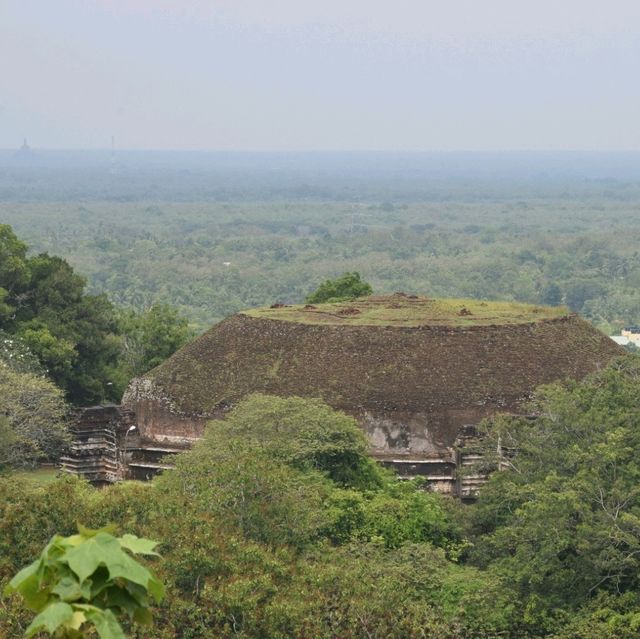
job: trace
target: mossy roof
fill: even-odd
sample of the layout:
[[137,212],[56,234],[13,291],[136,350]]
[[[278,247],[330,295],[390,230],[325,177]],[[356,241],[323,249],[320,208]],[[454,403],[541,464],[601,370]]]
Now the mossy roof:
[[344,302],[309,305],[277,305],[243,311],[245,315],[256,318],[285,321],[311,325],[414,327],[423,326],[469,326],[522,324],[565,316],[569,311],[564,307],[552,307],[504,301],[486,301],[470,299],[435,299],[403,294],[395,294],[387,296],[372,296]]
[[[318,306],[322,309],[361,308],[363,313],[327,317],[298,307],[259,309],[230,317],[178,351],[171,358],[144,376],[185,415],[215,415],[254,391],[283,396],[320,397],[334,407],[355,414],[403,415],[436,413],[472,417],[481,406],[483,412],[514,409],[540,385],[567,378],[579,379],[603,366],[625,351],[586,321],[561,309],[498,302],[486,303],[468,300],[399,299],[399,308],[389,308],[399,296],[391,298],[368,298],[352,303]],[[442,434],[441,441],[450,441],[454,432]],[[308,321],[296,321],[296,313]],[[463,308],[472,314],[458,314]]]

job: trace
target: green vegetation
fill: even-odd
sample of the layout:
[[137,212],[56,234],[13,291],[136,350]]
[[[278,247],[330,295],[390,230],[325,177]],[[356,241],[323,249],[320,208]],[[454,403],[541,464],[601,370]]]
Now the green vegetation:
[[[494,474],[472,513],[473,528],[482,533],[477,539],[472,554],[474,562],[495,571],[516,590],[528,623],[541,634],[559,632],[561,637],[580,636],[591,625],[590,636],[612,637],[629,636],[640,629],[640,608],[638,602],[640,563],[640,493],[639,489],[640,417],[638,402],[640,386],[640,358],[633,356],[620,361],[583,382],[542,388],[531,408],[539,416],[533,424],[526,419],[499,418],[490,426],[486,446],[494,451],[498,443],[512,452],[507,470]],[[575,614],[584,605],[586,620]]]
[[40,462],[57,460],[70,442],[70,438],[66,425],[68,409],[62,391],[45,378],[30,372],[18,372],[0,360],[0,393],[2,409],[0,415],[0,470],[7,467],[33,466]]
[[60,477],[61,471],[55,466],[41,466],[41,467],[22,470],[20,469],[14,469],[12,472],[12,478],[20,479],[30,485],[37,486],[42,486],[54,481]]
[[27,258],[25,244],[19,241],[9,226],[3,224],[0,228],[0,254],[2,258],[0,274],[0,328],[20,339],[37,358],[55,383],[67,392],[71,400],[80,403],[99,401],[103,399],[119,352],[116,336],[117,322],[112,306],[105,296],[85,295],[85,281],[63,260],[45,253]]
[[187,320],[179,314],[176,309],[165,304],[155,304],[145,311],[138,313],[132,310],[123,310],[121,314],[120,327],[122,338],[122,348],[120,362],[123,371],[128,378],[141,375],[160,364],[193,337],[193,331],[189,328]]
[[164,595],[163,585],[153,574],[128,554],[155,555],[154,549],[157,543],[128,534],[118,538],[113,536],[109,530],[89,530],[79,525],[79,533],[66,538],[56,535],[48,543],[37,560],[22,570],[10,581],[5,590],[7,594],[19,593],[28,608],[37,614],[25,632],[27,638],[44,631],[59,639],[80,639],[93,636],[88,627],[93,626],[101,639],[126,639],[118,618],[126,616],[140,624],[151,625],[152,617],[149,609],[151,597],[160,603]]
[[[249,398],[223,421],[212,422],[203,441],[177,458],[176,469],[148,484],[128,483],[97,491],[69,477],[38,487],[13,477],[0,478],[0,580],[7,580],[34,557],[53,531],[72,535],[78,513],[95,528],[112,522],[135,535],[159,539],[162,559],[152,565],[167,588],[167,599],[152,609],[157,624],[151,632],[123,620],[123,630],[132,637],[156,639],[230,637],[273,639],[305,636],[330,639],[364,639],[368,637],[458,639],[619,639],[637,637],[640,617],[638,540],[640,501],[638,488],[640,359],[629,355],[581,383],[556,384],[540,389],[531,408],[540,415],[535,422],[519,418],[498,418],[486,425],[487,464],[499,443],[509,463],[491,477],[477,503],[466,507],[423,489],[418,482],[399,482],[380,468],[370,467],[362,452],[362,440],[354,421],[316,401],[258,395]],[[0,635],[20,637],[30,620],[17,597],[6,595],[0,606]]]
[[272,397],[256,394],[242,401],[227,419],[212,422],[206,436],[209,454],[227,455],[226,447],[235,446],[245,449],[253,456],[258,453],[270,460],[279,460],[299,470],[315,470],[326,473],[330,479],[342,486],[365,488],[379,487],[382,481],[380,471],[368,455],[368,442],[361,428],[354,419],[332,409],[320,400],[309,399]]
[[63,390],[72,403],[82,405],[120,398],[126,384],[131,377],[142,373],[162,361],[188,340],[191,334],[186,322],[174,309],[160,303],[138,313],[128,310],[119,311],[104,295],[85,294],[85,280],[64,260],[44,253],[31,257],[27,257],[27,246],[19,240],[8,225],[0,225],[0,359],[19,374],[21,370],[45,375]]
[[369,284],[361,280],[359,273],[354,272],[352,273],[346,273],[334,280],[327,280],[320,285],[317,290],[306,297],[305,302],[309,304],[341,302],[339,301],[352,300],[359,297],[371,295],[374,292]]
[[[0,203],[0,219],[12,224],[35,250],[60,255],[87,278],[91,294],[106,294],[113,303],[141,311],[159,302],[175,306],[199,331],[236,312],[275,303],[299,304],[323,282],[356,271],[381,295],[401,291],[433,297],[515,301],[538,305],[565,304],[608,332],[619,332],[621,326],[640,323],[640,219],[638,182],[565,178],[518,180],[488,178],[482,181],[442,180],[429,176],[418,181],[409,171],[392,180],[336,177],[330,185],[316,176],[296,187],[274,191],[270,183],[243,182],[242,176],[194,171],[165,180],[135,171],[106,185],[104,176],[86,176],[81,185],[65,174],[41,176],[40,181],[25,181],[19,195]],[[271,171],[269,180],[281,179]]]
[[269,307],[247,310],[243,314],[254,317],[312,324],[391,326],[421,326],[426,325],[449,326],[500,325],[527,323],[566,316],[569,311],[564,307],[550,307],[510,302],[488,302],[470,299],[432,299],[401,294],[390,296],[375,296],[343,302],[336,302],[317,305],[291,305],[274,308]]

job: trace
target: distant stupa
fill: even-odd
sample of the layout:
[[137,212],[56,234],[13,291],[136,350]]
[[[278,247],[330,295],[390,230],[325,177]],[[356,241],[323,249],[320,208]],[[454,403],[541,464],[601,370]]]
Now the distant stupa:
[[26,160],[30,159],[35,155],[31,147],[30,147],[26,138],[24,138],[22,146],[18,150],[15,155],[18,159],[22,160]]

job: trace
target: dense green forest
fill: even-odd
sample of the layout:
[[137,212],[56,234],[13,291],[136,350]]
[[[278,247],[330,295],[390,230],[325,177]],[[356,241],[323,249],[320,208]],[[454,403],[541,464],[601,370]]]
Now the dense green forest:
[[141,310],[159,302],[176,306],[198,331],[243,308],[287,301],[300,302],[325,279],[355,270],[380,293],[404,290],[435,296],[491,298],[550,304],[565,303],[606,331],[617,333],[622,325],[640,323],[640,187],[633,157],[536,156],[527,164],[520,156],[436,159],[371,157],[299,158],[299,168],[291,158],[276,155],[252,161],[238,157],[181,161],[179,155],[172,166],[164,156],[144,162],[132,156],[111,175],[108,163],[52,167],[12,167],[0,173],[0,217],[36,250],[62,256],[88,280],[88,292],[107,295],[112,302]]
[[[20,567],[32,561],[53,533],[73,534],[78,520],[95,528],[113,521],[122,531],[159,540],[161,557],[147,562],[167,586],[167,597],[154,611],[154,628],[130,627],[130,637],[201,639],[214,637],[348,639],[392,638],[471,639],[493,638],[630,639],[640,632],[640,493],[638,489],[640,358],[630,355],[581,383],[556,384],[539,390],[532,407],[542,416],[533,424],[526,419],[500,418],[485,425],[487,443],[500,438],[514,451],[500,473],[495,471],[476,504],[468,506],[423,490],[419,481],[400,483],[367,458],[365,438],[355,421],[318,401],[255,395],[240,403],[225,421],[212,423],[200,444],[177,458],[176,469],[149,483],[126,482],[101,491],[69,477],[38,488],[21,478],[0,478],[0,580],[6,582]],[[0,635],[18,638],[32,617],[14,594],[0,603]]]

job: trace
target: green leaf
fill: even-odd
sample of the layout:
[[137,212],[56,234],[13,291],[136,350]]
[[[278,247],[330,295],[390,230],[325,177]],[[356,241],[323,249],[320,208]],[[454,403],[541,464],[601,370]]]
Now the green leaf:
[[159,556],[153,549],[158,545],[159,542],[153,541],[148,539],[140,538],[134,535],[126,534],[119,538],[120,545],[125,548],[136,554],[151,555]]
[[123,553],[124,559],[120,564],[110,566],[110,573],[113,578],[121,577],[126,579],[145,588],[154,598],[158,603],[164,598],[164,587],[161,581],[154,576],[150,571],[127,555]]
[[11,580],[4,590],[5,596],[19,591],[20,586],[25,582],[33,575],[37,572],[42,562],[38,559],[18,572]]
[[112,535],[115,533],[117,528],[115,524],[110,524],[102,528],[98,529],[91,529],[86,527],[79,523],[77,523],[77,527],[79,532],[83,537],[88,538],[94,537],[101,533],[106,533]]
[[139,604],[139,605],[144,607],[148,605],[148,591],[146,586],[142,586],[131,581],[127,581],[125,585],[127,591]]
[[110,563],[117,562],[120,558],[119,556],[124,554],[121,550],[118,542],[114,537],[104,532],[100,532],[94,537],[88,539],[83,543],[67,552],[66,557],[69,566],[77,576],[80,582],[82,582],[96,571],[101,564],[106,565],[108,569]]
[[101,639],[126,639],[122,629],[115,616],[111,611],[94,609],[86,613],[87,617],[94,625]]
[[71,577],[65,577],[52,589],[52,593],[57,595],[62,601],[69,602],[77,601],[85,596],[85,593],[78,582]]
[[125,553],[121,551],[118,556],[113,558],[107,565],[110,575],[114,579],[120,577],[138,584],[147,588],[152,577],[151,573],[143,566],[134,560]]
[[44,630],[52,634],[62,625],[72,620],[74,612],[72,608],[69,604],[61,602],[57,602],[49,605],[39,614],[35,618],[25,632],[26,638],[31,637],[39,631]]
[[150,593],[159,604],[164,598],[165,590],[163,583],[157,578],[152,574],[151,577],[147,585],[147,587]]
[[100,592],[111,585],[111,581],[109,573],[105,566],[101,566],[94,572],[90,578],[83,582],[83,592],[86,586],[89,586],[89,595],[85,598],[92,601]]
[[118,608],[125,612],[126,612],[131,618],[139,607],[139,602],[130,594],[125,590],[117,586],[113,586],[105,590],[101,598],[104,602],[104,607],[111,609]]
[[50,594],[47,588],[41,588],[41,577],[39,573],[42,561],[38,560],[18,573],[5,588],[5,594],[19,593],[23,597],[28,608],[37,612],[41,610],[45,606],[49,599]]
[[82,624],[86,622],[87,620],[86,614],[80,610],[75,610],[71,619],[67,624],[71,629],[76,630],[80,630]]

